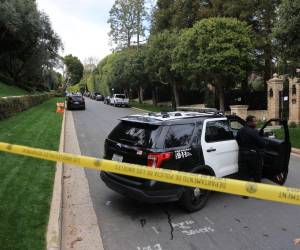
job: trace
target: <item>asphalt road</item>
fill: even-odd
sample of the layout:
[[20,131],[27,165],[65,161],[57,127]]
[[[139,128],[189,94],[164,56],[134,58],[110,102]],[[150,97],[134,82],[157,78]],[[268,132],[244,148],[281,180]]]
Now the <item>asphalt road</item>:
[[[104,246],[106,250],[149,250],[216,249],[227,249],[231,250],[238,249],[280,249],[284,250],[291,249],[300,249],[300,245],[294,247],[293,240],[300,237],[300,207],[289,205],[252,199],[245,200],[238,196],[229,195],[220,193],[214,193],[205,208],[195,213],[186,213],[177,203],[161,204],[154,205],[142,204],[124,197],[107,188],[104,183],[100,180],[98,171],[86,170],[89,186],[101,233]],[[87,111],[73,111],[75,126],[82,154],[97,157],[102,157],[105,138],[118,122],[119,118],[138,111],[125,108],[116,108],[105,105],[101,102],[92,101],[86,98]],[[290,163],[290,172],[286,185],[300,188],[300,158],[292,156]]]

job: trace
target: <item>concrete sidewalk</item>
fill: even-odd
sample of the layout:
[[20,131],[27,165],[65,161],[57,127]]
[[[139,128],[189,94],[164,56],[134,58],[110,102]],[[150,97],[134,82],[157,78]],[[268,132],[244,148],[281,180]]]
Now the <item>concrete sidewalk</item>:
[[[95,249],[99,250],[103,249],[102,241],[98,225],[96,216],[91,198],[87,179],[83,168],[72,167],[71,165],[64,165],[63,182],[63,195],[62,218],[62,234],[61,249],[65,250],[66,249],[91,250]],[[65,152],[77,154],[81,154],[75,129],[72,113],[67,111],[66,115],[65,146]]]

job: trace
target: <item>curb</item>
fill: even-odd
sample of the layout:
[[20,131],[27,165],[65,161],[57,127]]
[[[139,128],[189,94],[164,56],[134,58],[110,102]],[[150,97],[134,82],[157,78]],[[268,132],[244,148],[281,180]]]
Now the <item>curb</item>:
[[[50,211],[46,237],[47,250],[57,250],[61,249],[61,236],[62,214],[62,202],[63,186],[62,188],[63,180],[63,163],[57,163],[56,166],[55,180],[54,181],[53,192]],[[65,131],[66,109],[63,115],[63,117],[61,133],[60,138],[59,152],[63,152],[65,144]]]
[[129,107],[132,109],[145,112],[149,113],[150,111],[147,110],[134,107]]
[[299,156],[300,156],[300,149],[295,148],[291,148],[293,149],[291,150],[293,154],[295,154]]

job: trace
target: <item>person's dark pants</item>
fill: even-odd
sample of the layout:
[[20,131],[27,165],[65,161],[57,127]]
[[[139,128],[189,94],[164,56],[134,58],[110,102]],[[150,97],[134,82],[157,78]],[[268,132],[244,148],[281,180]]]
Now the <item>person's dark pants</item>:
[[263,153],[252,150],[248,150],[250,151],[240,151],[239,154],[239,158],[238,162],[239,166],[239,175],[242,180],[248,180],[256,182],[261,182],[263,169]]

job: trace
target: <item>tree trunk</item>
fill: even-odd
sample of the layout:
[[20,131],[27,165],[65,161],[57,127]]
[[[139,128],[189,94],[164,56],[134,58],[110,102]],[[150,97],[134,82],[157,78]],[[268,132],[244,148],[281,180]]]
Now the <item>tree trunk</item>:
[[268,80],[270,80],[272,76],[272,52],[271,45],[268,44],[266,47],[265,52],[265,58],[264,75],[264,80],[265,84]]
[[272,33],[272,20],[271,13],[269,13],[268,10],[265,19],[265,25],[267,42],[266,41],[264,52],[265,65],[264,70],[264,77],[265,83],[266,85],[267,81],[271,79],[272,75],[272,43],[271,36],[270,36]]
[[172,84],[173,92],[174,99],[175,103],[175,108],[179,106],[180,106],[180,102],[178,90],[176,81],[175,83]]
[[138,94],[139,98],[139,103],[142,104],[143,102],[143,91],[144,91],[142,86],[140,84],[139,89],[138,93],[139,92]]
[[157,98],[156,87],[154,86],[152,86],[152,103],[156,108],[157,104]]
[[218,89],[219,101],[219,110],[224,112],[225,110],[225,96],[223,87],[218,85]]

